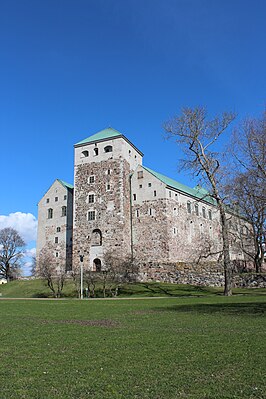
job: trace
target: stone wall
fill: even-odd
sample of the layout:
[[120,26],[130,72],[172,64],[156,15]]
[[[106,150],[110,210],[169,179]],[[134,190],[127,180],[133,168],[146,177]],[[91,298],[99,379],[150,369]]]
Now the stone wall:
[[[148,282],[152,281],[161,282],[181,284],[190,284],[200,286],[222,287],[224,284],[224,273],[222,264],[215,262],[205,262],[200,264],[194,263],[176,262],[169,263],[147,262],[139,265],[140,269],[139,270],[138,280],[141,282]],[[233,282],[235,287],[255,287],[266,288],[266,273],[257,274],[251,272],[243,273],[235,269],[234,273]]]

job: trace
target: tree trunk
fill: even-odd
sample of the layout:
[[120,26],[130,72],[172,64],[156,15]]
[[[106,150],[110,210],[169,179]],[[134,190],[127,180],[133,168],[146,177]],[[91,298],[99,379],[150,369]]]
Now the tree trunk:
[[232,294],[232,279],[233,275],[232,270],[232,264],[230,258],[229,238],[227,224],[226,216],[223,204],[218,201],[218,205],[220,212],[220,217],[222,230],[223,244],[223,252],[224,274],[224,295],[227,296],[231,296]]

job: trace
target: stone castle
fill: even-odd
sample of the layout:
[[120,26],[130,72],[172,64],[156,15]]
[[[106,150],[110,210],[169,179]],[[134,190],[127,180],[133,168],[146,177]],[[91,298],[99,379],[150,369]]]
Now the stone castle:
[[[74,186],[57,179],[48,190],[38,204],[38,221],[37,262],[44,251],[48,251],[58,264],[63,264],[67,271],[79,266],[80,256],[84,259],[84,268],[94,271],[104,270],[106,254],[111,254],[118,259],[130,257],[140,264],[140,275],[142,280],[154,279],[164,281],[201,283],[200,273],[211,273],[209,263],[218,259],[221,248],[221,232],[219,216],[215,203],[206,190],[200,187],[190,188],[142,165],[143,153],[122,134],[113,128],[107,128],[75,144],[74,179]],[[231,259],[245,261],[245,255],[240,237],[247,237],[247,227],[244,220],[228,210],[228,222],[232,231],[231,246]],[[216,270],[222,280],[222,269]]]

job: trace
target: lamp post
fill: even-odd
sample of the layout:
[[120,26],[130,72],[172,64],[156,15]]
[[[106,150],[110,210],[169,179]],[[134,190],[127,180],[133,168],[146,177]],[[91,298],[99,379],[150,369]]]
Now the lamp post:
[[80,255],[80,299],[83,299],[83,263],[84,255]]

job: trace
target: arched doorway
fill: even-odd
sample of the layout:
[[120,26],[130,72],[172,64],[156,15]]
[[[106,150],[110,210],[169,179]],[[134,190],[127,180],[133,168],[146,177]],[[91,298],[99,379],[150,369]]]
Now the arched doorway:
[[99,272],[101,271],[101,260],[99,258],[95,258],[93,262],[93,269],[94,271]]

